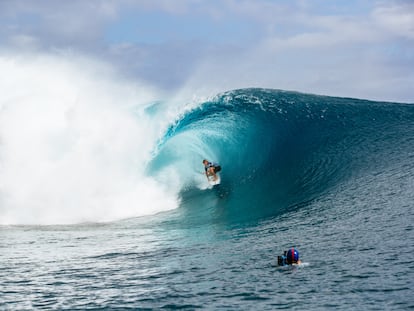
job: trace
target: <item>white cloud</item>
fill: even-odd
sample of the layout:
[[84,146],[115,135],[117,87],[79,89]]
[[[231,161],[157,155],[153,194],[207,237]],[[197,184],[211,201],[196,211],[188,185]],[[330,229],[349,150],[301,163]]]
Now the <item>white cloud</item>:
[[[347,6],[330,4],[330,9],[323,5],[324,1],[264,1],[230,0],[216,1],[186,0],[174,2],[168,0],[144,1],[123,0],[115,2],[107,1],[36,1],[0,1],[0,19],[4,20],[5,27],[0,29],[0,44],[21,48],[68,49],[84,52],[97,58],[102,58],[116,65],[121,70],[171,90],[181,86],[197,88],[197,83],[208,89],[216,89],[252,86],[284,88],[335,95],[368,97],[378,99],[413,101],[414,94],[409,85],[414,85],[414,79],[407,68],[413,68],[412,50],[414,46],[414,3],[410,1],[353,1]],[[180,29],[167,29],[172,32],[183,32],[177,34],[177,40],[167,41],[171,36],[163,36],[161,27],[160,39],[146,44],[124,38],[115,45],[105,42],[106,31],[112,27],[111,23],[122,22],[125,15],[145,12],[161,12],[160,16],[174,15],[180,19]],[[193,24],[195,15],[202,26],[203,35],[194,42],[197,37],[197,25]],[[232,31],[245,27],[237,36],[232,35]],[[215,40],[214,35],[218,33],[222,36],[221,40]],[[386,90],[387,83],[392,84],[394,88]],[[351,5],[365,5],[359,10]],[[225,32],[220,26],[228,27]],[[190,31],[181,31],[187,27]],[[382,89],[376,91],[375,86]]]
[[[414,75],[410,69],[414,67],[410,46],[412,42],[400,39],[403,34],[409,40],[411,12],[408,7],[402,8],[400,3],[395,3],[395,7],[380,8],[373,5],[365,15],[317,14],[306,11],[307,7],[301,7],[299,11],[289,11],[287,7],[267,5],[255,7],[246,2],[242,2],[238,10],[244,13],[250,12],[252,18],[262,16],[263,34],[262,40],[243,51],[234,51],[231,56],[226,53],[218,53],[206,59],[188,82],[185,88],[196,89],[200,87],[206,89],[210,84],[210,90],[223,91],[230,88],[249,87],[266,87],[287,89],[338,96],[344,96],[383,100],[413,102],[414,94],[412,90],[414,83]],[[394,24],[385,24],[389,20],[398,20],[401,13],[401,27]],[[386,18],[382,15],[385,11],[390,13]],[[273,13],[273,21],[266,21]],[[410,11],[406,15],[403,11]]]
[[0,18],[5,26],[0,31],[3,38],[0,42],[7,45],[20,44],[20,40],[24,37],[30,37],[38,42],[38,45],[47,48],[51,47],[74,46],[78,46],[87,45],[88,43],[95,44],[101,36],[105,24],[115,18],[117,14],[117,6],[111,2],[95,1],[81,1],[77,0],[68,2],[64,1],[17,1],[6,1],[0,2]]
[[374,19],[382,29],[383,31],[387,32],[392,35],[403,37],[409,39],[414,39],[414,2],[409,3],[401,3],[391,6],[378,7],[374,10],[373,15]]

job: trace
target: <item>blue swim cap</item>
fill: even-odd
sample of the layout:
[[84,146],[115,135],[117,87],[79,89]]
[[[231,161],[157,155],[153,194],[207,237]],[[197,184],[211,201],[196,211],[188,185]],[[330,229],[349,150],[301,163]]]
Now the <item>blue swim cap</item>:
[[299,253],[296,249],[292,248],[288,250],[287,255],[286,254],[288,264],[291,264],[297,262],[299,259]]

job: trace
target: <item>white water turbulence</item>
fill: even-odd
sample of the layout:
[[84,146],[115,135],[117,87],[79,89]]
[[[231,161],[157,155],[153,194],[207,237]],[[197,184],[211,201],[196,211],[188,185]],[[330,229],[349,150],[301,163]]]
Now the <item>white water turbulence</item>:
[[177,207],[176,189],[167,188],[149,176],[145,176],[145,166],[148,162],[164,121],[161,117],[147,115],[144,108],[153,100],[154,90],[137,85],[119,77],[106,65],[82,57],[32,56],[13,56],[1,54],[0,59],[0,94],[0,204],[0,224],[64,224],[109,221],[130,217],[152,214]]

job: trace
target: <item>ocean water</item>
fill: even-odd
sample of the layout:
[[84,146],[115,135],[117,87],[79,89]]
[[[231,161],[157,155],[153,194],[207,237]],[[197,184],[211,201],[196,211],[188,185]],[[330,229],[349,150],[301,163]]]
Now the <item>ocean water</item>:
[[[71,111],[65,130],[51,122],[33,141],[43,143],[32,150],[37,163],[20,164],[51,187],[45,191],[37,178],[25,179],[12,178],[18,166],[9,154],[17,154],[21,145],[13,145],[12,125],[2,127],[0,210],[0,310],[172,309],[243,310],[408,310],[414,308],[414,192],[414,106],[410,104],[386,103],[346,98],[338,98],[267,89],[241,89],[227,92],[180,109],[165,111],[167,103],[157,102],[120,112],[108,104],[108,112],[116,111],[121,135],[114,137],[110,144],[89,127],[88,119],[82,119],[64,105],[65,116]],[[221,185],[210,189],[203,174],[202,158],[221,163]],[[277,267],[277,256],[290,247],[298,248],[303,263],[296,267]],[[23,113],[3,105],[1,121],[8,121]],[[116,145],[116,152],[106,150],[124,136],[133,136]],[[96,112],[95,106],[86,106],[79,115]],[[75,181],[67,182],[68,172],[65,167],[77,177]],[[45,134],[55,127],[58,140]],[[96,126],[109,120],[104,111]],[[35,164],[41,163],[46,175],[38,173]],[[80,151],[86,162],[78,167]],[[116,160],[124,164],[104,164]],[[33,137],[23,133],[19,138]],[[130,146],[134,141],[142,147]]]

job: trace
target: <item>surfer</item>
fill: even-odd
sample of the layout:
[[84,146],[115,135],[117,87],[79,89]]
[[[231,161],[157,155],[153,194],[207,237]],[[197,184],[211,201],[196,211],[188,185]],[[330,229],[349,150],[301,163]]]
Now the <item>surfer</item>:
[[207,179],[210,180],[211,175],[212,176],[213,181],[216,181],[218,177],[217,176],[217,171],[218,173],[221,169],[221,166],[215,163],[209,162],[208,160],[204,159],[203,162]]
[[280,256],[278,256],[278,265],[280,266],[293,265],[297,265],[301,264],[301,260],[299,258],[299,252],[294,248],[292,248],[287,251],[284,252],[284,255]]

